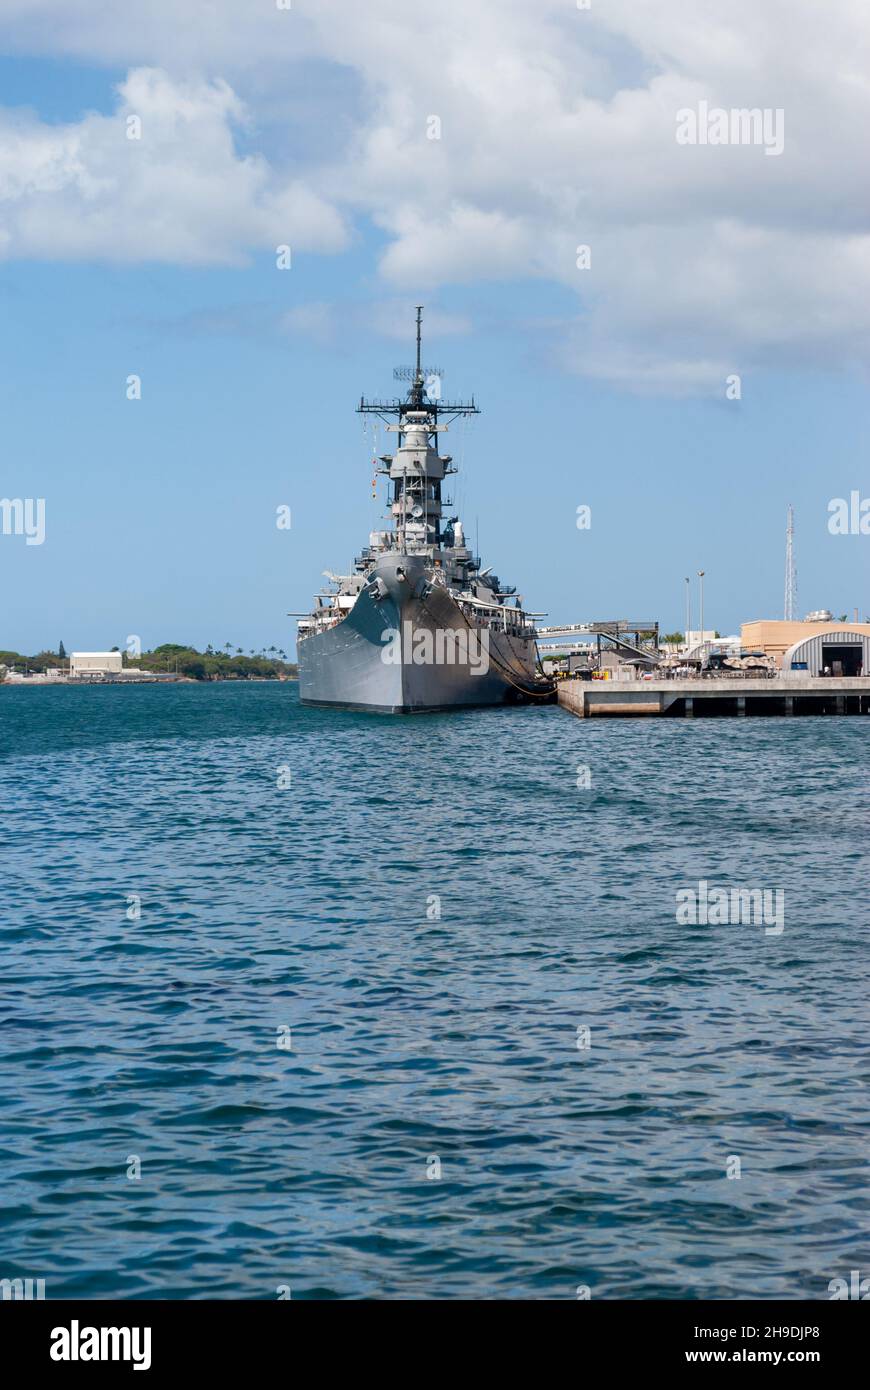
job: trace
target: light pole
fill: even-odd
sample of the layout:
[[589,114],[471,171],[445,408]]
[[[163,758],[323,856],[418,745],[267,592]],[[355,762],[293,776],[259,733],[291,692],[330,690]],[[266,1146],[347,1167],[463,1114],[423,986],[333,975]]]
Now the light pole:
[[699,583],[699,604],[700,614],[699,618],[700,630],[700,640],[702,651],[702,661],[703,659],[704,637],[704,591],[703,582],[705,571],[698,571]]
[[689,632],[691,624],[691,608],[690,581],[689,577],[685,577],[685,583],[686,587],[685,591],[686,613],[685,642],[687,652],[688,651],[689,639]]

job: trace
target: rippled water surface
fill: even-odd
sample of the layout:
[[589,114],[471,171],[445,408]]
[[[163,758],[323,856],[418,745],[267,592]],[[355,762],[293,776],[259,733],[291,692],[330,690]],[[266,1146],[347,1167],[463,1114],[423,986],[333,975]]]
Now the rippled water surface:
[[[45,1277],[47,1297],[229,1297],[324,1296],[573,1298],[582,1284],[596,1297],[827,1298],[830,1279],[870,1267],[868,1167],[867,719],[848,718],[580,721],[553,707],[396,719],[301,709],[292,684],[0,689],[2,912],[0,1008],[0,1277]],[[675,892],[699,882],[785,890],[783,934],[752,925],[677,925]]]

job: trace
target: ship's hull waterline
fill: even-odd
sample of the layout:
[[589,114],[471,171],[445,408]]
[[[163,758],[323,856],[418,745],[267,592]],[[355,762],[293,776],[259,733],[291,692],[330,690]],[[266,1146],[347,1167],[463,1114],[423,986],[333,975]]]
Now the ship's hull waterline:
[[[437,585],[422,586],[413,561],[404,556],[401,565],[396,561],[381,563],[372,574],[383,581],[387,592],[378,602],[368,589],[363,591],[346,617],[331,628],[308,636],[298,644],[299,691],[302,704],[400,714],[489,706],[537,700],[534,692],[536,651],[533,639],[471,626],[450,593]],[[438,654],[447,659],[415,661],[421,654],[428,658]],[[406,578],[397,577],[397,568],[406,570]]]

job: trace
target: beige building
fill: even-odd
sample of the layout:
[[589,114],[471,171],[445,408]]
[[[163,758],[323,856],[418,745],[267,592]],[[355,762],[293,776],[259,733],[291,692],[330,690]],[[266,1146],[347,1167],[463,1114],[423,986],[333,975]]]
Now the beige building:
[[118,651],[106,652],[73,652],[70,657],[70,678],[87,677],[96,678],[101,676],[120,673],[122,669],[122,653]]
[[741,625],[741,642],[744,650],[761,651],[774,658],[777,666],[781,668],[785,654],[798,644],[802,644],[815,637],[831,637],[832,645],[853,634],[859,639],[870,638],[870,624],[832,622],[769,620],[756,620]]

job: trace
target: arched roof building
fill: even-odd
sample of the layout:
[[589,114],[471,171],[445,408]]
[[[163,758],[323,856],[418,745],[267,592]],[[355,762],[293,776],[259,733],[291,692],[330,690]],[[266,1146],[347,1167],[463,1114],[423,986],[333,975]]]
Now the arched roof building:
[[[794,648],[817,636],[824,636],[834,641],[834,634],[843,634],[849,643],[861,642],[870,635],[870,622],[820,620],[810,617],[803,620],[755,620],[741,625],[741,641],[744,651],[761,651],[775,660],[777,667],[785,668],[785,658]],[[870,676],[870,669],[865,654],[864,673]],[[807,659],[800,655],[797,660]]]
[[870,635],[865,631],[850,630],[838,625],[810,634],[794,643],[782,654],[782,672],[805,672],[812,677],[828,673],[839,676],[858,676],[870,674]]

